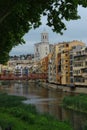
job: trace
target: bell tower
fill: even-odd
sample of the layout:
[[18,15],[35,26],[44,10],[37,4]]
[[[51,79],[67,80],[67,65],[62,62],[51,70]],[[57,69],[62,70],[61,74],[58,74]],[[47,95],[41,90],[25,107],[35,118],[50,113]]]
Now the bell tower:
[[48,33],[44,30],[41,34],[41,42],[46,43],[48,43],[49,42],[48,37]]

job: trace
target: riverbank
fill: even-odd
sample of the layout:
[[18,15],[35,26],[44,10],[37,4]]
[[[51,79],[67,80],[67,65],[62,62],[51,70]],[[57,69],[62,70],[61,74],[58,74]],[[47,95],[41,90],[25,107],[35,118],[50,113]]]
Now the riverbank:
[[71,126],[68,123],[59,121],[53,117],[47,114],[43,114],[43,115],[38,113],[36,110],[35,106],[31,105],[29,105],[22,103],[23,100],[27,100],[26,99],[25,97],[21,97],[17,96],[8,95],[5,93],[0,93],[0,127],[4,130],[8,129],[11,130],[26,130],[24,129],[29,130],[54,130],[52,129],[57,130],[72,130]]

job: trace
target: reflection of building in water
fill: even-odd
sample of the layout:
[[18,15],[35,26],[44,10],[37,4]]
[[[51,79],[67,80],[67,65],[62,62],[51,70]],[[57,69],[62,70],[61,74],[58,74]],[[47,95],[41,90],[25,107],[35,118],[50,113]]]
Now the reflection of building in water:
[[11,81],[9,87],[10,87],[9,92],[9,93],[14,94],[14,85]]
[[39,98],[43,100],[37,103],[39,104],[36,104],[36,106],[42,114],[43,111],[44,113],[48,113],[49,110],[49,106],[48,101],[49,103],[48,94],[48,90],[44,88],[40,87],[38,87],[39,92],[38,90],[38,92],[41,98]]
[[15,83],[14,84],[14,89],[13,87],[14,91],[14,94],[19,95],[21,95],[22,97],[23,93],[23,85],[20,81]]
[[49,109],[49,107],[48,102],[42,101],[43,102],[38,102],[36,105],[37,111],[38,109],[40,113],[48,113]]
[[23,83],[23,94],[27,96],[29,93],[29,83],[27,81]]
[[49,93],[49,98],[55,99],[50,102],[49,103],[49,111],[50,115],[54,116],[59,119],[62,120],[62,109],[60,105],[61,103],[62,97],[62,93],[60,92],[58,92],[50,90]]

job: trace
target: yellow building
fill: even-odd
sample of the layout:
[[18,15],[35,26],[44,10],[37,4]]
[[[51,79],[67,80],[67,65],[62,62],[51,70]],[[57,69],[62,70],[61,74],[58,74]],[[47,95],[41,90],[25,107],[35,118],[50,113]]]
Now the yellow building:
[[48,73],[48,56],[44,57],[44,58],[40,60],[40,67],[41,73]]
[[85,46],[85,44],[81,42],[77,41],[74,41],[70,42],[65,42],[59,43],[55,45],[54,44],[53,50],[51,54],[50,62],[49,67],[50,65],[49,69],[50,68],[48,73],[49,73],[51,74],[47,77],[51,77],[49,79],[49,82],[54,83],[66,85],[72,85],[74,84],[73,69],[73,53],[75,53],[71,50],[75,49],[75,47],[81,46]]
[[69,51],[70,51],[69,47],[69,43],[67,42],[63,44],[61,51],[61,84],[67,85],[65,84],[70,84],[70,62]]
[[61,58],[61,84],[70,85],[68,86],[72,85],[70,86],[74,85],[73,69],[73,59],[74,61],[73,57],[74,53],[76,50],[76,48],[85,46],[85,44],[83,42],[77,41],[74,40],[74,41],[64,43],[63,47],[62,45]]
[[61,84],[61,51],[63,44],[64,43],[59,43],[55,45],[55,54],[56,52],[55,57],[56,71],[56,82],[57,84]]

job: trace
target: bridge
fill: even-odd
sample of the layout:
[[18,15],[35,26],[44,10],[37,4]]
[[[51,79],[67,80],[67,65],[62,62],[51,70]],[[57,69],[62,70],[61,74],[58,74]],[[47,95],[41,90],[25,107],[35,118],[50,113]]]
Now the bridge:
[[27,75],[19,75],[11,74],[7,74],[3,75],[5,74],[0,74],[0,80],[32,80],[41,79],[45,79],[46,81],[47,77],[47,74],[45,73],[31,73]]

